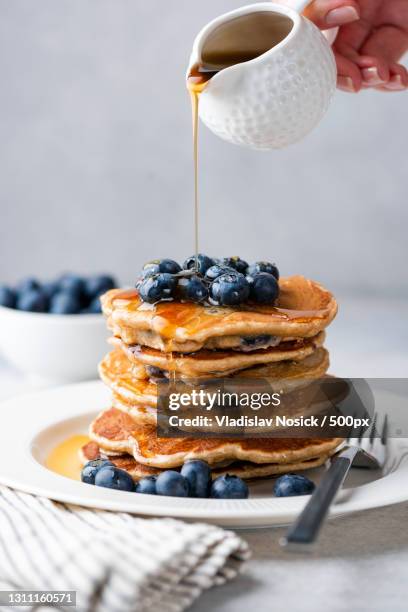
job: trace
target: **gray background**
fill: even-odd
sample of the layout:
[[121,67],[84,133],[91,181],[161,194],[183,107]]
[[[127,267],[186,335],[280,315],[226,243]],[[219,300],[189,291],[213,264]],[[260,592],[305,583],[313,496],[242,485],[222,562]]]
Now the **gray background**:
[[[192,165],[190,108],[183,75],[195,34],[211,17],[245,3],[232,0],[197,2],[183,0],[0,0],[0,197],[2,216],[0,231],[0,278],[11,282],[28,273],[46,277],[66,270],[115,272],[123,282],[132,282],[144,260],[162,256],[182,259],[193,251]],[[406,95],[365,92],[356,96],[338,93],[321,127],[301,143],[282,151],[263,153],[242,149],[221,141],[203,128],[201,132],[201,250],[215,255],[239,254],[250,260],[262,258],[276,260],[283,274],[301,273],[324,282],[341,298],[360,295],[401,298],[407,295],[407,164]]]

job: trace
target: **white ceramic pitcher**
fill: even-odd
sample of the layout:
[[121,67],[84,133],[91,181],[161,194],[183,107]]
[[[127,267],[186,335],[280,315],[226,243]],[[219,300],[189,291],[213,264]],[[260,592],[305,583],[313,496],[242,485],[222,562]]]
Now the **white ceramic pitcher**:
[[201,64],[203,51],[217,28],[230,20],[255,12],[273,12],[287,17],[290,30],[283,39],[265,53],[253,59],[224,68],[213,76],[200,96],[199,116],[211,131],[227,141],[252,148],[266,150],[284,147],[302,139],[319,123],[326,111],[336,86],[336,69],[334,57],[329,43],[316,26],[300,14],[311,0],[291,0],[291,7],[267,2],[246,6],[220,16],[204,27],[195,39],[188,69],[197,64]]

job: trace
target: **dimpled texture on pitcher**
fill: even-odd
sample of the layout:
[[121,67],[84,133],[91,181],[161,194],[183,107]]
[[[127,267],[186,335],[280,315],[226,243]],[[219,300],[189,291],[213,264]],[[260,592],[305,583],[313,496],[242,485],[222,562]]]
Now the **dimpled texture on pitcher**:
[[[200,102],[200,117],[207,127],[220,137],[232,143],[256,149],[266,150],[285,147],[302,139],[317,125],[325,113],[336,88],[336,68],[333,54],[322,34],[308,19],[302,19],[297,35],[272,53],[272,62],[266,58],[266,54],[257,59],[254,63],[242,64],[236,67],[241,71],[238,81],[228,78],[228,69],[218,74],[203,93]],[[226,92],[230,79],[232,87]]]

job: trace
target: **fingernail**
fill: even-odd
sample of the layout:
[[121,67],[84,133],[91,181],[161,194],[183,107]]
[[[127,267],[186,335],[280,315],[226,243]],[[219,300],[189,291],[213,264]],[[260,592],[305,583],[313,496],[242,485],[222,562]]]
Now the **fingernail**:
[[384,81],[380,76],[377,67],[368,67],[370,68],[366,68],[362,69],[362,78],[364,82],[370,86],[373,86],[378,85],[384,83]]
[[351,93],[356,93],[356,90],[353,83],[352,79],[349,77],[339,76],[337,80],[337,84],[338,88],[344,91]]
[[394,75],[389,81],[389,82],[384,85],[384,87],[390,90],[400,90],[400,91],[405,89],[405,87],[402,81],[402,79],[400,75]]
[[359,19],[359,15],[357,11],[353,6],[347,6],[331,10],[326,16],[326,23],[329,27],[338,26],[355,21]]

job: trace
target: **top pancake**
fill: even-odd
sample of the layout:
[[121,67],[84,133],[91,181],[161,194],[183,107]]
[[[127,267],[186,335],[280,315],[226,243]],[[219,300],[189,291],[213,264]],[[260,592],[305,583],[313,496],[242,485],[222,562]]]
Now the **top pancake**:
[[[103,310],[108,319],[108,326],[125,344],[138,344],[167,352],[194,352],[203,348],[216,349],[236,348],[245,351],[273,346],[282,339],[295,338],[306,338],[315,336],[329,325],[337,313],[337,304],[332,294],[319,284],[302,276],[294,276],[279,279],[280,293],[276,306],[245,304],[238,307],[218,307],[188,302],[161,302],[154,305],[142,302],[139,297],[136,289],[126,291],[115,289],[108,292],[102,297]],[[260,335],[262,344],[257,343]]]

